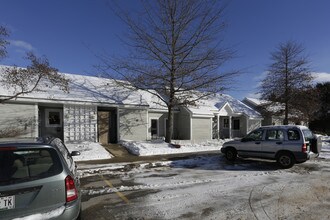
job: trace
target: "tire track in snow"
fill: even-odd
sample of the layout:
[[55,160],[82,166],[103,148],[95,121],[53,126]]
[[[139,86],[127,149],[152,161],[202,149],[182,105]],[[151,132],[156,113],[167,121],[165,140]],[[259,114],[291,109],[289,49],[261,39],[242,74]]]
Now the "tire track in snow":
[[[270,216],[268,214],[265,209],[264,205],[262,203],[262,199],[263,192],[266,186],[265,184],[263,187],[259,186],[255,187],[254,186],[250,192],[249,199],[249,206],[254,216],[257,220],[263,220],[267,219],[271,220]],[[258,187],[260,188],[257,188]]]

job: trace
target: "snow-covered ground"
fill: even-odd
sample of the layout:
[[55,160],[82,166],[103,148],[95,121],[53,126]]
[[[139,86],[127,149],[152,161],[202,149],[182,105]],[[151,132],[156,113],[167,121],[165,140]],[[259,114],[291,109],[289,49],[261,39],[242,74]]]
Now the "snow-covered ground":
[[[81,175],[82,193],[86,198],[83,202],[83,212],[87,219],[91,218],[96,219],[108,218],[115,219],[223,219],[329,219],[327,212],[329,196],[328,192],[329,188],[329,160],[314,159],[286,170],[278,169],[275,162],[269,162],[245,159],[239,159],[234,163],[228,163],[223,156],[217,155],[199,156],[190,159],[171,161],[140,164],[134,164],[129,167],[115,165],[116,171],[110,166],[99,169],[92,173]],[[129,200],[129,204],[125,204],[119,195],[124,195]],[[107,183],[111,181],[111,186]]]
[[330,136],[323,136],[322,139],[322,147],[321,152],[319,157],[321,158],[330,159]]
[[78,151],[82,154],[74,157],[74,160],[77,161],[99,160],[104,159],[109,159],[114,156],[112,155],[108,152],[108,151],[104,149],[105,148],[98,143],[90,142],[81,142],[83,143],[71,144],[66,144],[66,146],[70,152],[74,151]]
[[173,141],[171,145],[161,140],[156,140],[154,141],[122,141],[122,145],[131,153],[138,156],[160,155],[167,154],[175,154],[195,152],[215,151],[219,151],[222,146],[224,142],[229,140],[217,140],[207,141],[199,143],[195,143],[190,141]]
[[[215,140],[209,141],[202,143],[192,143],[189,141],[175,141],[173,142],[181,147],[171,145],[161,140],[156,141],[146,141],[142,142],[132,141],[122,141],[122,145],[131,153],[135,155],[142,156],[158,155],[169,154],[175,154],[196,152],[215,151],[219,151],[222,146],[224,142],[229,140]],[[66,144],[70,152],[75,151],[80,151],[82,155],[74,157],[75,161],[97,160],[104,159],[108,159],[113,157],[110,153],[103,148],[99,143],[84,142],[79,144]],[[330,136],[322,136],[322,151],[320,154],[320,158],[330,159]]]

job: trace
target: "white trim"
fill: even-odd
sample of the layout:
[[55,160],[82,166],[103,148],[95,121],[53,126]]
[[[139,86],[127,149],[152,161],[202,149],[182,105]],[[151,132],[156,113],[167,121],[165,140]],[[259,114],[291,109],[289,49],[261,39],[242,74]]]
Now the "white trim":
[[[152,138],[148,136],[150,136],[148,131],[149,127],[149,111],[147,111],[146,115],[147,119],[146,122],[147,120],[146,133],[146,140],[150,140]],[[120,133],[119,131],[118,133]],[[118,117],[119,119],[119,116]]]
[[220,120],[219,122],[220,118],[219,114],[217,114],[217,135],[216,135],[218,140],[219,138],[220,140]]
[[[138,104],[123,104],[104,102],[98,102],[87,100],[88,101],[79,100],[51,99],[40,98],[34,97],[36,98],[28,97],[19,97],[14,100],[13,102],[11,99],[11,102],[15,103],[19,102],[26,103],[37,103],[35,102],[46,104],[52,104],[50,103],[57,104],[76,105],[91,105],[99,107],[112,107],[116,108],[135,109],[148,109],[148,105]],[[9,97],[7,96],[0,96],[3,97]]]
[[[167,131],[166,125],[168,121],[168,118],[164,118],[164,137],[166,137]],[[174,119],[173,121],[173,129],[174,127]]]
[[34,128],[34,137],[38,137],[39,135],[38,136],[39,132],[39,108],[37,103],[34,104],[35,108],[35,113],[34,126],[33,124]]
[[229,129],[228,127],[229,131],[229,138],[232,138],[232,123],[231,125],[232,121],[232,116],[228,116],[229,120]]
[[210,132],[211,130],[210,135],[210,140],[214,139],[213,138],[213,118],[210,118]]
[[152,139],[151,128],[152,123],[150,122],[153,120],[157,120],[157,134],[155,135],[159,136],[159,118],[157,117],[151,117],[150,116],[149,121],[148,129],[149,130],[150,127],[150,132],[148,131],[148,137],[149,135],[150,139]]

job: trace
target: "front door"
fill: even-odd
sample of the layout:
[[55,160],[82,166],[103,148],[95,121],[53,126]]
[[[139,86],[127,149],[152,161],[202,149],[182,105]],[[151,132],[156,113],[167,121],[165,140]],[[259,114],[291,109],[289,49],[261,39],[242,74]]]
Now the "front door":
[[51,108],[39,107],[39,116],[41,120],[41,124],[40,122],[39,127],[40,136],[44,137],[48,136],[60,138],[62,141],[63,139],[63,109],[61,108]]
[[99,142],[102,144],[108,144],[109,142],[109,120],[110,112],[104,111],[99,111],[98,114],[98,132]]
[[116,111],[105,111],[101,110],[103,111],[98,111],[98,132],[99,142],[102,144],[117,143],[117,122]]

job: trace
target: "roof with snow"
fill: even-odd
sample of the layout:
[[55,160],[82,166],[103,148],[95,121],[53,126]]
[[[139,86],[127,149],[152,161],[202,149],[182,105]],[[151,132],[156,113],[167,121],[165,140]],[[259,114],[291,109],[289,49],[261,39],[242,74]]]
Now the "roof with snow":
[[145,91],[141,90],[139,90],[139,92],[142,96],[144,100],[148,103],[150,109],[158,110],[162,110],[166,111],[167,109],[166,105],[157,95],[156,96],[157,92],[153,90],[150,90],[150,92]]
[[[51,87],[46,84],[40,84],[40,91],[36,91],[20,96],[20,98],[27,99],[51,100],[56,101],[79,102],[104,103],[108,104],[127,105],[133,105],[148,106],[148,102],[143,98],[142,94],[138,91],[134,91],[124,88],[117,86],[114,80],[104,78],[82,75],[69,74],[65,73],[60,73],[70,80],[69,85],[69,93],[63,91],[56,86]],[[13,94],[14,90],[9,90],[3,86],[0,86],[0,96],[9,96]]]
[[274,103],[270,102],[270,101],[253,98],[245,97],[243,101],[245,103],[249,106],[253,108],[258,108],[263,107],[264,109],[265,110],[269,112],[274,112],[272,113],[278,112],[284,110],[284,105],[279,103]]
[[210,115],[210,116],[221,112],[226,106],[229,106],[232,111],[234,115],[240,115],[244,114],[250,118],[261,118],[261,117],[260,113],[254,110],[245,104],[229,95],[221,94],[215,94],[210,96],[206,99],[204,100],[199,100],[196,105],[197,106],[189,106],[188,108],[193,114],[198,115]]
[[[114,80],[105,78],[82,75],[70,74],[66,73],[62,73],[69,81],[69,92],[67,93],[63,91],[56,86],[50,86],[45,83],[40,83],[40,91],[36,91],[20,96],[20,99],[28,99],[45,101],[45,100],[70,102],[83,103],[91,103],[106,104],[123,105],[148,106],[150,110],[163,111],[167,110],[165,103],[156,95],[156,91],[154,94],[145,91],[139,90],[134,91],[118,86]],[[238,114],[244,114],[251,118],[261,118],[260,114],[238,100],[228,95],[219,94],[215,94],[206,99],[197,101],[195,106],[186,107],[195,115],[201,115],[211,117],[216,113],[219,113],[225,106],[229,106],[233,113]],[[13,94],[13,90],[8,89],[3,86],[0,86],[0,96],[9,96]]]

